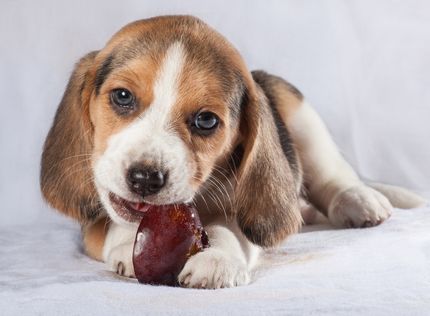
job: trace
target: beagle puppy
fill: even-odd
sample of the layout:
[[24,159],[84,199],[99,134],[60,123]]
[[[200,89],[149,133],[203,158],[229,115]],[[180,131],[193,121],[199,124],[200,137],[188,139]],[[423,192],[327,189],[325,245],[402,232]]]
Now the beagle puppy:
[[305,101],[301,92],[282,78],[260,71],[249,71],[237,50],[223,37],[199,19],[189,16],[164,16],[139,21],[129,24],[116,33],[103,49],[89,53],[78,62],[72,74],[45,143],[41,163],[41,191],[50,205],[81,223],[85,250],[92,258],[106,262],[109,268],[124,276],[133,277],[132,250],[136,231],[144,210],[154,204],[194,203],[210,238],[211,247],[189,259],[179,276],[179,283],[185,287],[212,288],[249,284],[251,272],[264,248],[277,246],[288,236],[298,231],[302,224],[301,209],[316,208],[337,227],[366,227],[378,225],[390,216],[393,207],[384,195],[364,184],[339,152],[319,116]]

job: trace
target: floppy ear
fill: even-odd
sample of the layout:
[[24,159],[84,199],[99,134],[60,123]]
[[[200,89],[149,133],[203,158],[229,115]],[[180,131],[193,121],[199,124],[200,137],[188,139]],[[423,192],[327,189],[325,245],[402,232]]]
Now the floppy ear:
[[53,124],[48,134],[44,145],[41,163],[40,185],[44,197],[50,205],[62,212],[84,223],[95,219],[100,211],[100,205],[92,179],[91,166],[92,142],[93,129],[89,117],[89,101],[93,88],[90,70],[97,52],[91,52],[82,58],[75,67],[55,116]]
[[301,224],[301,217],[298,203],[297,188],[292,171],[282,148],[274,116],[267,99],[259,85],[253,84],[247,89],[243,105],[240,130],[243,137],[242,145],[244,150],[238,173],[238,180],[235,191],[235,208],[238,224],[242,231],[250,241],[264,247],[274,246],[283,240],[289,234],[297,232]]

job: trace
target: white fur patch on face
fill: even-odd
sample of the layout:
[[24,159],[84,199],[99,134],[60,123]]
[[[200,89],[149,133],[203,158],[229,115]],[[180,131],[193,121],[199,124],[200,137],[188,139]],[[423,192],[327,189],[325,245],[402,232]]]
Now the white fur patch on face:
[[111,207],[108,196],[110,191],[129,201],[138,201],[139,197],[129,191],[126,181],[127,170],[132,164],[144,162],[168,172],[167,182],[161,191],[155,195],[145,197],[145,202],[156,204],[166,204],[189,201],[194,194],[189,181],[192,174],[188,160],[186,147],[181,139],[170,126],[172,109],[177,100],[178,86],[185,59],[185,54],[183,46],[180,42],[176,42],[168,48],[162,64],[158,71],[153,89],[154,95],[154,100],[147,110],[132,122],[129,126],[118,133],[110,137],[107,148],[94,165],[95,183],[102,201],[112,219],[118,222],[124,222]]

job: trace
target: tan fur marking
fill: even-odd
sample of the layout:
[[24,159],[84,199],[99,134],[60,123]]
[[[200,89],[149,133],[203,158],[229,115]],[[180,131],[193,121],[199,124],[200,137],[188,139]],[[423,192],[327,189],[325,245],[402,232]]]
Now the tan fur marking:
[[[145,56],[129,62],[123,67],[119,69],[113,70],[101,89],[98,97],[91,102],[90,113],[95,132],[94,135],[94,153],[97,157],[105,151],[109,137],[126,127],[149,107],[154,98],[152,88],[154,84],[157,71],[160,66],[160,62],[162,54],[154,56]],[[119,117],[112,108],[110,98],[110,92],[118,88],[123,88],[128,90],[135,96],[138,107],[137,111],[130,115]]]
[[[232,134],[229,128],[230,124],[230,115],[224,94],[220,90],[220,82],[212,75],[199,71],[197,67],[186,66],[180,86],[179,92],[180,98],[172,111],[172,116],[176,120],[173,124],[176,130],[186,144],[189,149],[190,160],[197,166],[195,167],[196,173],[193,182],[196,189],[205,180],[210,173],[217,158],[230,149],[231,140]],[[214,113],[221,119],[221,123],[214,134],[207,137],[202,137],[190,135],[189,126],[183,123],[199,111],[209,111]]]
[[83,239],[85,251],[89,256],[97,260],[101,261],[103,260],[102,256],[103,248],[105,240],[109,227],[109,221],[105,216],[93,224],[90,224],[82,228],[83,234]]
[[274,102],[277,106],[277,109],[285,125],[288,120],[300,107],[303,102],[303,96],[301,92],[295,87],[285,80],[281,78],[267,73],[263,71],[253,71],[253,76],[259,81],[263,81],[265,88],[270,89],[271,93],[275,99]]

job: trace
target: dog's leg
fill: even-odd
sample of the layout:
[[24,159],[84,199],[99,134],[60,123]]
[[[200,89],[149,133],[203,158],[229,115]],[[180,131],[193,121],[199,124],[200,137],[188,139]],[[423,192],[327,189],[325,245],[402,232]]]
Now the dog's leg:
[[134,242],[137,230],[137,226],[123,226],[112,222],[107,233],[103,249],[103,260],[107,265],[109,270],[115,272],[120,275],[132,278],[136,277],[135,276],[133,264],[133,252]]
[[107,217],[104,217],[97,220],[96,222],[84,225],[82,225],[83,242],[85,251],[88,256],[99,261],[103,261],[103,248],[105,241],[107,232],[109,228],[110,223]]
[[118,225],[113,222],[111,222],[106,218],[102,218],[93,224],[82,227],[83,235],[84,247],[87,254],[96,260],[103,261],[107,264],[109,270],[117,273],[122,276],[131,277],[135,277],[132,260],[132,256],[135,236],[136,235],[137,227],[132,226],[130,227]]
[[308,104],[304,103],[291,112],[287,113],[280,108],[281,114],[285,120],[294,142],[298,149],[304,172],[305,180],[311,202],[328,217],[331,223],[340,227],[365,227],[377,225],[389,217],[392,210],[392,206],[385,196],[364,184],[339,152],[326,127],[316,112]]
[[193,256],[188,260],[178,278],[181,285],[186,287],[201,288],[215,288],[230,287],[248,284],[250,281],[250,272],[257,262],[260,251],[260,248],[249,242],[237,226],[236,221],[232,221],[228,223],[224,220],[220,220],[215,223],[209,225],[205,227],[209,237],[210,247],[199,253]]

